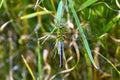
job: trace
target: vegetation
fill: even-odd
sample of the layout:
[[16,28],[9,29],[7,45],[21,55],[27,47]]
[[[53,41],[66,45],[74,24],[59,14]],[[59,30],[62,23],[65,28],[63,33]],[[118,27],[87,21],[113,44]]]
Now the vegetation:
[[0,80],[63,80],[61,79],[70,80],[119,80],[120,78],[120,19],[120,11],[119,13],[120,6],[120,2],[117,0],[23,0],[1,0],[0,3],[0,76]]

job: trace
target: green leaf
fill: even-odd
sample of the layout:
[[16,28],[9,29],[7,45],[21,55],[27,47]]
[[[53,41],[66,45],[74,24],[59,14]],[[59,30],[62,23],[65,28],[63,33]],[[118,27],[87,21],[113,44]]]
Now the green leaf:
[[21,55],[22,58],[27,68],[30,73],[31,77],[32,75],[33,80],[37,80],[36,79],[31,68],[30,67],[23,55]]
[[37,44],[38,46],[37,47],[38,59],[38,80],[41,80],[42,76],[41,63],[42,65],[41,60],[41,56],[40,47],[40,43],[38,39]]
[[120,71],[117,69],[116,65],[115,65],[108,59],[101,54],[100,53],[96,53],[99,55],[104,59],[116,70],[119,75],[120,75]]
[[112,27],[120,18],[120,14],[119,14],[116,16],[111,20],[110,21],[103,29],[104,34],[105,33],[109,31]]
[[2,0],[0,3],[0,8],[1,8],[4,0]]
[[97,1],[98,0],[88,0],[84,3],[83,3],[77,11],[83,10],[85,8],[91,5]]
[[73,14],[73,16],[74,18],[80,33],[83,40],[83,42],[85,46],[86,50],[91,61],[94,66],[94,67],[98,69],[98,68],[95,63],[91,53],[91,51],[88,44],[86,37],[83,31],[82,27],[78,18],[76,12],[74,8],[71,0],[67,0],[69,1],[69,6]]
[[57,10],[56,18],[56,22],[57,26],[60,26],[62,15],[63,8],[63,4],[62,0],[59,2],[59,4]]
[[24,16],[19,17],[21,18],[19,19],[26,19],[34,17],[40,15],[51,14],[53,12],[49,11],[41,11],[39,12],[32,13]]

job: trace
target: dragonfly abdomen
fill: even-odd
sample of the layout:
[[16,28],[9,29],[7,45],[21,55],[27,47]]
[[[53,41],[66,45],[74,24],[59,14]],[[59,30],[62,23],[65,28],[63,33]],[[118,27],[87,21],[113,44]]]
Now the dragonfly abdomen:
[[58,52],[60,56],[60,62],[59,67],[62,68],[63,66],[63,41],[60,41],[58,45]]

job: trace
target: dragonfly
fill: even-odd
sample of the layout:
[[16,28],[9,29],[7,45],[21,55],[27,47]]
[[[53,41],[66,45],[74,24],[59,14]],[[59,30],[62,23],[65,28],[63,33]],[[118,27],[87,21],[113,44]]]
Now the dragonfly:
[[50,37],[52,39],[56,39],[57,38],[55,46],[58,46],[54,48],[57,48],[57,51],[59,55],[59,67],[62,68],[64,63],[64,48],[65,48],[64,44],[67,42],[69,41],[67,40],[71,41],[73,36],[75,38],[73,39],[78,39],[79,38],[78,34],[79,36],[78,32],[79,34],[78,29],[72,29],[71,31],[65,28],[65,26],[62,26],[55,28],[49,33],[43,33],[42,37],[40,38],[39,39],[39,40],[43,40],[41,45],[45,43],[47,41],[45,40],[50,40]]
[[58,42],[58,52],[60,56],[60,62],[59,67],[62,68],[63,66],[63,46],[64,48],[63,43],[64,45],[63,38],[62,30],[63,32],[62,27],[58,27],[60,28],[58,32],[58,35],[60,35],[60,38]]

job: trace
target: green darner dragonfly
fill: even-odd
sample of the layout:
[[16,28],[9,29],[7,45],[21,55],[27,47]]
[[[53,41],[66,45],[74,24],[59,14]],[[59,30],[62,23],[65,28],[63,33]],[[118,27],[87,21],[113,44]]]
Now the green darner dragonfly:
[[[56,49],[57,47],[57,51],[60,57],[58,58],[60,59],[59,62],[59,67],[62,68],[63,67],[63,63],[64,51],[64,41],[68,41],[68,40],[72,39],[73,36],[75,39],[75,36],[77,40],[78,36],[78,32],[77,31],[79,30],[75,30],[74,28],[74,30],[70,32],[66,32],[65,29],[66,31],[65,27],[61,26],[58,28],[58,26],[55,30],[54,28],[50,33],[44,33],[40,39],[39,37],[39,40],[43,40],[41,45],[42,45],[46,42],[48,41],[46,40],[54,39],[55,40],[56,38],[56,42],[55,47],[57,45]],[[49,40],[48,42],[50,42]],[[68,44],[67,46],[69,46]]]
[[60,62],[59,67],[62,68],[63,64],[63,44],[64,44],[63,40],[62,29],[61,28],[63,27],[61,27],[58,33],[59,35],[60,33],[60,38],[58,42],[58,52],[60,56]]

